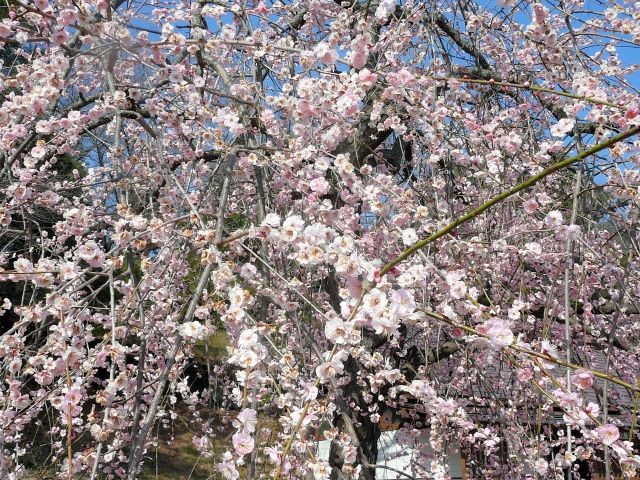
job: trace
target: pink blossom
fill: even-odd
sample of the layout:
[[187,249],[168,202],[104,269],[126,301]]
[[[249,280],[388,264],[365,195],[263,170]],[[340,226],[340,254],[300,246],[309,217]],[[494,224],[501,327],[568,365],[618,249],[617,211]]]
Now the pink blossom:
[[331,48],[330,45],[325,42],[319,42],[314,49],[314,53],[319,60],[324,63],[328,65],[332,65],[338,60],[338,55],[335,49]]
[[533,214],[538,210],[539,206],[535,199],[530,199],[526,200],[523,205],[525,212],[529,214]]
[[325,334],[328,340],[336,344],[343,344],[347,342],[350,334],[351,326],[342,320],[338,318],[330,320],[326,323],[325,328]]
[[405,67],[397,72],[391,73],[386,78],[393,87],[404,87],[408,86],[413,83],[415,76],[410,72]]
[[253,438],[248,433],[242,432],[236,432],[232,437],[232,441],[234,448],[239,455],[243,456],[252,452],[254,448],[255,443]]
[[55,32],[51,37],[52,41],[57,45],[63,44],[66,40],[67,40],[68,36],[67,32],[63,29]]
[[329,480],[331,472],[330,464],[324,461],[319,461],[310,465],[313,471],[313,475],[315,480]]
[[529,368],[522,368],[517,370],[517,378],[519,382],[525,383],[529,382],[533,377],[533,373],[531,369]]
[[[541,343],[541,353],[555,359],[555,358],[559,358],[559,354],[558,347],[552,343],[548,340],[543,340]],[[542,365],[547,369],[553,369],[558,365],[554,362],[545,360],[542,360]]]
[[537,256],[542,254],[542,246],[537,242],[529,242],[524,246],[523,253],[533,255],[533,256]]
[[632,449],[628,448],[617,453],[619,454],[621,466],[622,465],[638,470],[640,467],[640,455],[629,455],[626,453]]
[[328,381],[328,379],[342,374],[344,370],[344,364],[338,359],[335,358],[330,361],[325,362],[316,367],[316,374],[321,381],[324,382]]
[[43,158],[44,157],[46,153],[46,149],[41,146],[37,146],[32,149],[30,153],[34,158],[39,159]]
[[399,289],[394,292],[390,306],[390,311],[399,318],[405,318],[414,313],[416,309],[416,304],[412,293],[404,289]]
[[255,432],[258,419],[257,418],[257,413],[254,409],[246,408],[241,411],[237,416],[233,423],[235,428],[240,430],[244,432],[251,433]]
[[23,185],[18,185],[14,191],[14,198],[20,201],[26,201],[32,198],[33,194],[33,192],[31,188],[27,186]]
[[[108,1],[26,0],[11,3],[0,21],[0,42],[7,42],[0,84],[0,290],[0,372],[1,478],[22,478],[33,473],[20,459],[36,446],[33,432],[44,426],[51,455],[41,468],[65,479],[93,471],[112,478],[131,477],[148,450],[172,448],[170,425],[187,422],[194,447],[205,457],[215,456],[220,479],[327,477],[333,472],[314,444],[322,438],[332,441],[346,479],[365,474],[356,442],[372,422],[383,428],[398,418],[403,428],[389,434],[413,461],[406,471],[413,477],[447,478],[447,456],[455,447],[481,460],[475,472],[482,478],[535,475],[550,479],[580,459],[597,469],[603,458],[593,448],[609,442],[612,463],[630,471],[640,462],[636,445],[624,441],[635,395],[611,380],[608,423],[590,391],[597,385],[593,374],[610,340],[611,324],[617,324],[609,372],[631,382],[640,363],[635,307],[640,301],[636,256],[627,261],[637,225],[640,184],[640,100],[633,77],[640,27],[634,2],[618,2],[582,15],[580,0],[557,7],[548,2],[477,2],[466,9],[417,1],[274,0],[178,2],[124,2],[111,9]],[[575,363],[566,386],[564,312],[567,299],[578,320],[571,344]],[[572,203],[575,175],[568,163],[584,169],[578,204]],[[566,426],[577,438],[572,451],[562,452]],[[64,462],[67,441],[73,442],[72,462]],[[352,436],[342,420],[346,412],[356,432]],[[564,284],[567,252],[571,258],[569,282]],[[136,458],[129,457],[132,438],[139,444]]]
[[407,228],[402,230],[402,241],[405,246],[409,246],[412,245],[417,242],[419,238],[414,228]]
[[369,40],[366,36],[362,35],[358,35],[352,40],[351,45],[352,50],[351,59],[352,66],[357,70],[361,69],[365,66],[369,52]]
[[572,384],[576,386],[581,389],[585,389],[591,387],[594,379],[593,375],[590,371],[578,369],[571,377],[570,376]]
[[241,368],[246,369],[250,369],[256,366],[259,360],[258,356],[255,352],[248,350],[250,351],[242,351],[238,356],[237,363]]
[[312,421],[317,420],[317,416],[309,412],[305,412],[304,408],[297,407],[293,406],[292,410],[290,415],[292,424],[296,425],[300,422],[301,427],[305,427],[311,423]]
[[363,308],[365,312],[370,314],[374,316],[378,316],[385,312],[386,308],[388,304],[388,300],[386,294],[377,288],[374,288],[368,293],[364,296],[363,301]]
[[575,124],[575,120],[570,118],[565,118],[558,121],[558,123],[551,127],[551,132],[553,136],[558,137],[562,137],[571,131],[572,131]]
[[282,238],[286,241],[290,242],[295,240],[301,232],[304,226],[304,222],[301,217],[297,215],[293,215],[285,219],[282,226],[281,231]]
[[216,465],[217,469],[226,480],[234,480],[238,479],[240,475],[234,463],[229,460],[231,459],[224,459],[226,460]]
[[205,327],[201,323],[197,321],[190,321],[192,322],[187,322],[181,325],[179,329],[181,335],[186,338],[191,339],[200,339],[205,335],[206,331]]
[[538,194],[537,194],[536,198],[539,203],[544,206],[548,205],[553,202],[553,199],[547,194],[543,192]]
[[312,180],[309,184],[312,191],[321,195],[326,194],[329,190],[330,187],[328,182],[324,178],[320,177]]
[[610,446],[620,438],[620,433],[618,429],[615,425],[609,424],[605,424],[598,427],[596,430],[599,440],[604,444]]
[[563,217],[562,213],[556,210],[554,210],[549,212],[545,218],[545,223],[551,227],[557,227],[563,224]]
[[22,273],[26,273],[33,272],[34,270],[33,265],[28,259],[20,258],[14,262],[14,268],[17,272]]
[[392,316],[380,315],[375,315],[371,321],[371,325],[375,332],[379,334],[388,336],[395,332],[398,326],[398,320]]
[[371,72],[368,68],[363,68],[358,74],[358,82],[360,86],[366,89],[371,88],[376,82],[378,78],[378,74]]
[[272,228],[277,228],[280,226],[280,222],[281,222],[280,216],[275,213],[268,213],[265,217],[262,224],[268,226]]
[[61,12],[58,18],[63,26],[67,26],[71,24],[76,20],[77,16],[75,9],[66,9]]
[[600,412],[600,408],[598,404],[591,402],[590,401],[584,409],[584,411],[594,417],[598,416]]
[[534,464],[536,472],[540,474],[541,475],[546,475],[546,474],[548,470],[548,463],[546,460],[542,459],[538,459]]
[[83,260],[87,262],[90,266],[94,267],[99,267],[103,265],[105,260],[105,255],[98,245],[93,241],[89,241],[79,246],[78,251],[78,256]]
[[0,38],[6,38],[10,37],[13,33],[13,31],[10,24],[5,21],[1,22],[0,23]]
[[11,361],[8,366],[8,370],[13,376],[17,375],[20,371],[22,364],[22,360],[18,358],[17,358]]
[[71,387],[67,393],[66,393],[64,398],[67,403],[71,405],[78,405],[80,402],[83,396],[81,389],[77,387]]
[[265,4],[266,3],[262,0],[255,6],[255,8],[253,10],[254,13],[259,14],[265,14],[269,11]]
[[513,332],[505,321],[498,319],[493,319],[486,324],[488,334],[491,345],[496,349],[500,349],[508,346],[512,344],[514,340]]
[[392,13],[396,6],[396,0],[382,0],[378,5],[377,10],[376,8],[375,14],[376,18],[380,20],[386,20],[388,16]]
[[49,6],[48,0],[34,0],[34,6],[38,9],[42,11],[44,11],[48,10]]

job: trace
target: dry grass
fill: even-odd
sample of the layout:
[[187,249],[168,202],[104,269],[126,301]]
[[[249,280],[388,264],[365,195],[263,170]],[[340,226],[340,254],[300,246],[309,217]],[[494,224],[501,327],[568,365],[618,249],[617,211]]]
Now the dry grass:
[[[171,480],[176,479],[203,480],[208,479],[215,480],[222,479],[216,468],[216,463],[220,462],[222,454],[230,447],[230,437],[233,432],[233,427],[229,424],[215,436],[215,442],[211,445],[215,455],[211,458],[203,457],[192,442],[193,438],[201,434],[201,428],[200,421],[186,408],[178,408],[176,418],[165,428],[154,429],[153,434],[151,440],[157,440],[157,445],[148,448],[144,461],[144,469],[140,480]],[[209,412],[200,410],[201,418],[210,418],[213,425],[218,426],[222,424],[222,417],[226,413],[212,408]]]

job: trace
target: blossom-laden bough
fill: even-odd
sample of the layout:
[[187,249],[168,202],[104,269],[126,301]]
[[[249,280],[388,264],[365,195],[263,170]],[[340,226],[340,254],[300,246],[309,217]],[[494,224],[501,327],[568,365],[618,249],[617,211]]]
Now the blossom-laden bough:
[[[0,477],[139,478],[172,423],[189,415],[199,459],[191,470],[229,478],[389,478],[447,478],[447,451],[460,449],[472,478],[584,478],[592,472],[632,476],[640,467],[636,422],[640,400],[638,189],[640,185],[640,100],[637,77],[640,18],[633,2],[587,5],[582,1],[429,2],[414,0],[170,1],[142,0],[6,0],[0,7],[1,76],[0,91]],[[406,472],[378,462],[378,439],[391,424],[414,441],[415,464]],[[316,444],[325,438],[332,441],[328,460],[317,455]]]

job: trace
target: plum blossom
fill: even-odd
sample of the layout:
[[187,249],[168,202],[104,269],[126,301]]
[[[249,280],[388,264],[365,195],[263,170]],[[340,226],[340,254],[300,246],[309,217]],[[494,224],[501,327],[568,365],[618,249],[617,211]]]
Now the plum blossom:
[[573,130],[575,124],[575,120],[571,118],[564,118],[560,120],[556,124],[551,127],[551,132],[554,137],[563,137],[568,133]]
[[371,321],[371,325],[375,332],[379,334],[388,336],[395,332],[398,326],[398,320],[392,316],[382,315],[380,316],[374,316]]
[[250,351],[243,351],[239,353],[236,363],[241,367],[245,369],[250,369],[254,367],[258,364],[259,359],[258,355],[254,352],[249,350]]
[[513,302],[513,303],[511,307],[509,308],[508,313],[508,318],[511,320],[517,320],[519,319],[521,315],[521,311],[526,307],[525,303],[518,299]]
[[344,371],[344,365],[342,361],[335,357],[332,360],[324,362],[316,367],[316,374],[321,381],[325,383],[331,378],[337,375],[341,375]]
[[[558,347],[547,340],[543,340],[541,343],[541,352],[546,355],[552,358],[559,358],[559,352]],[[554,369],[557,364],[551,361],[543,360],[541,362],[543,366],[547,369]]]
[[[2,292],[0,334],[0,478],[25,478],[33,474],[25,457],[45,428],[47,468],[63,479],[90,473],[117,478],[135,477],[134,460],[172,435],[164,426],[188,414],[195,448],[205,456],[215,454],[219,478],[331,478],[331,466],[309,453],[321,429],[341,454],[343,477],[358,478],[366,466],[340,416],[345,406],[358,436],[373,422],[383,428],[401,417],[396,439],[413,457],[411,476],[447,478],[446,455],[453,444],[479,459],[476,475],[553,478],[576,461],[601,462],[598,446],[609,444],[613,462],[628,473],[640,464],[636,445],[624,442],[634,407],[634,391],[611,382],[608,420],[592,397],[599,361],[616,317],[616,342],[612,342],[609,373],[631,383],[639,366],[637,314],[640,290],[634,246],[640,186],[640,102],[629,59],[640,38],[637,4],[622,1],[584,17],[580,0],[562,4],[503,0],[510,13],[498,15],[486,1],[459,8],[454,1],[431,7],[422,1],[377,0],[373,3],[336,0],[150,2],[149,9],[132,2],[50,0],[10,1],[0,20],[0,43],[5,43],[0,78],[0,285]],[[575,172],[561,165],[578,162],[577,152],[587,153],[575,225],[568,223]],[[567,299],[578,315],[570,346],[565,344],[562,319]],[[567,240],[576,239],[568,291],[563,288]],[[577,441],[569,455],[563,451],[562,421],[573,429]],[[406,251],[427,232],[438,232],[424,249]],[[565,350],[585,367],[565,373]],[[72,460],[65,464],[67,440],[73,441]],[[221,441],[230,444],[226,453],[212,451]],[[211,416],[212,401],[226,412]],[[432,44],[437,29],[445,43]]]
[[331,468],[329,463],[321,460],[315,463],[311,464],[311,467],[315,480],[329,480],[331,472]]
[[620,433],[618,427],[612,424],[607,424],[599,426],[596,430],[596,432],[600,441],[604,444],[610,446],[620,438]]
[[324,194],[328,193],[330,187],[328,182],[322,177],[319,177],[312,180],[309,184],[312,191],[320,195],[324,195]]
[[297,239],[299,235],[302,231],[304,226],[304,221],[300,216],[296,215],[291,216],[286,218],[282,224],[281,233],[282,238],[286,241],[291,242]]
[[246,280],[248,281],[252,280],[256,277],[258,273],[256,268],[253,264],[247,263],[242,266],[242,267],[240,271],[240,275]]
[[556,210],[552,210],[547,214],[545,218],[545,222],[548,226],[553,227],[559,227],[563,222],[563,216],[561,212]]
[[545,206],[550,204],[554,201],[553,200],[547,193],[543,192],[536,194],[536,197],[537,200],[540,205]]
[[19,185],[15,188],[14,193],[14,198],[20,201],[26,201],[32,198],[33,196],[33,190],[29,187],[25,185]]
[[403,68],[398,71],[391,73],[387,76],[389,83],[394,87],[405,87],[411,85],[415,79],[414,75],[410,71],[405,68]]
[[29,273],[34,271],[34,268],[32,263],[27,259],[23,258],[18,258],[14,263],[14,269],[19,273]]
[[506,321],[499,319],[492,319],[485,324],[491,345],[498,350],[507,347],[513,343],[514,339],[514,334]]
[[382,0],[378,5],[377,10],[376,8],[375,14],[376,18],[380,20],[386,20],[396,7],[396,0]]
[[229,298],[231,306],[240,308],[246,306],[251,300],[251,296],[249,292],[240,286],[238,285],[232,288],[229,292]]
[[370,46],[369,44],[370,40],[366,36],[362,35],[358,35],[352,40],[351,45],[352,50],[351,57],[351,62],[353,67],[357,70],[361,70],[366,64],[367,59],[369,52]]
[[316,399],[319,392],[319,390],[313,383],[309,382],[306,382],[302,384],[304,395],[303,395],[305,399],[310,401]]
[[280,225],[281,219],[279,215],[275,213],[271,212],[266,215],[262,223],[262,225],[264,225],[268,226],[272,228],[278,228]]
[[548,470],[549,466],[547,461],[543,459],[539,459],[535,461],[534,466],[537,473],[541,475],[546,475],[546,474]]
[[531,198],[525,201],[523,205],[523,208],[527,214],[535,214],[538,210],[539,206],[535,199]]
[[56,45],[60,45],[64,43],[68,38],[68,33],[63,29],[56,31],[51,37],[53,41]]
[[351,324],[342,320],[342,319],[337,318],[331,320],[326,323],[325,328],[325,334],[328,340],[336,344],[343,344],[347,343],[349,338],[351,334],[352,326]]
[[34,6],[39,9],[39,10],[44,11],[48,10],[49,6],[49,4],[48,0],[34,0]]
[[519,382],[524,383],[526,383],[530,381],[533,377],[533,372],[531,368],[522,368],[517,370],[516,376]]
[[462,281],[455,275],[447,274],[447,280],[449,288],[449,292],[452,298],[457,299],[464,299],[467,293],[467,288],[466,284]]
[[412,293],[404,289],[399,289],[394,292],[390,305],[390,312],[399,318],[405,318],[414,313],[416,309],[416,304]]
[[244,432],[251,433],[255,432],[258,419],[257,418],[257,413],[254,409],[246,408],[241,411],[233,422],[235,428]]
[[81,259],[85,261],[91,266],[95,268],[103,265],[105,261],[105,254],[97,244],[97,243],[93,241],[89,241],[82,244],[78,249],[78,255]]
[[30,153],[34,158],[39,159],[43,158],[44,157],[46,153],[46,149],[39,145],[32,149]]
[[200,339],[204,337],[206,333],[206,327],[197,321],[190,321],[192,322],[187,322],[181,325],[179,329],[180,334],[187,339],[196,340]]
[[76,20],[77,16],[76,10],[71,8],[69,8],[61,11],[59,17],[58,17],[60,21],[63,26],[67,26],[71,24]]
[[579,369],[570,377],[571,383],[577,387],[581,389],[585,389],[590,387],[593,385],[594,377],[591,371]]
[[13,33],[11,22],[4,21],[0,22],[0,38],[6,38],[10,37]]
[[412,245],[417,242],[419,238],[415,229],[411,228],[407,228],[402,231],[402,241],[405,246],[408,246]]
[[301,427],[305,427],[315,420],[317,420],[317,416],[307,411],[303,408],[298,407],[294,406],[291,411],[290,416],[292,424],[296,425],[300,422]]
[[225,452],[223,455],[223,461],[217,464],[216,466],[218,470],[225,479],[230,480],[237,480],[240,475],[233,461],[232,460],[232,456],[230,452]]
[[378,74],[371,72],[368,68],[363,68],[358,74],[357,78],[358,80],[358,84],[362,87],[366,89],[371,88],[376,82],[378,78]]
[[338,54],[328,43],[324,42],[319,42],[316,46],[313,51],[318,60],[328,65],[333,65],[338,59]]
[[232,442],[235,450],[241,457],[252,452],[254,448],[255,444],[254,440],[249,433],[243,432],[236,432],[232,437]]
[[373,316],[378,316],[382,315],[385,311],[388,304],[388,299],[385,293],[377,288],[373,288],[370,292],[365,295],[363,299],[363,308],[365,312]]
[[597,417],[600,413],[600,407],[597,403],[589,402],[584,408],[585,413],[589,414],[593,417]]
[[528,254],[534,256],[538,256],[542,254],[542,246],[537,242],[529,242],[524,245],[523,254]]

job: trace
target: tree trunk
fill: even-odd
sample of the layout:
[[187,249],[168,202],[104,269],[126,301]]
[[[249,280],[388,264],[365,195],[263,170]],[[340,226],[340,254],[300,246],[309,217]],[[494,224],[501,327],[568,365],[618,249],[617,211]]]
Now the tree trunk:
[[[354,402],[360,407],[361,411],[367,411],[368,405],[358,393],[363,391],[357,386],[357,374],[360,368],[359,364],[351,357],[345,363],[345,370],[351,377],[351,382],[341,390],[342,398],[336,399],[338,410],[336,414],[335,425],[340,433],[347,433],[351,438],[351,442],[358,450],[356,463],[349,465],[355,469],[358,465],[362,465],[362,470],[359,478],[365,480],[376,480],[375,469],[369,467],[377,463],[378,449],[378,443],[381,432],[378,424],[371,422],[369,416],[360,416],[357,424],[350,415],[351,410],[350,403]],[[349,468],[345,469],[344,456],[342,450],[334,439],[331,444],[329,459],[330,466],[332,467],[331,480],[347,480],[352,478]],[[341,392],[336,392],[337,396]]]

